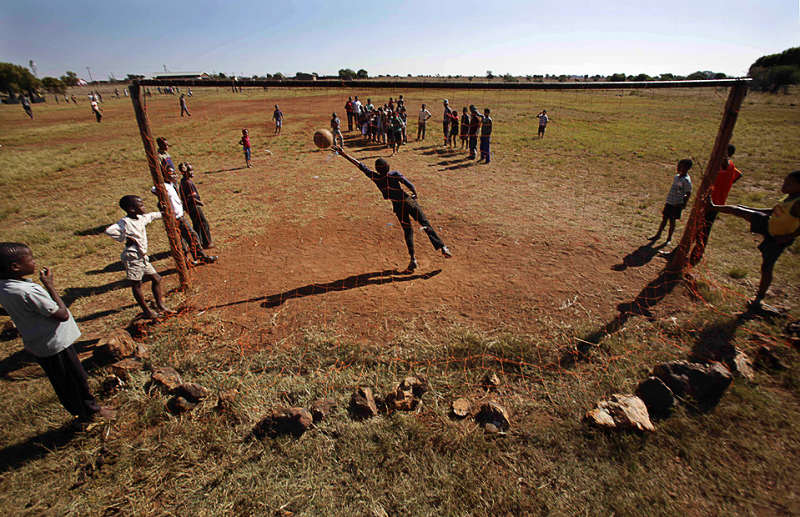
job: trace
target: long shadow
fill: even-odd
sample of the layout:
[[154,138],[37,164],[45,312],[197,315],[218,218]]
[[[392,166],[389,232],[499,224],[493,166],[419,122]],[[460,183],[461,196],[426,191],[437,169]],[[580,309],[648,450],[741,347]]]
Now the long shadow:
[[212,171],[205,171],[201,173],[203,174],[215,174],[219,173],[236,171],[246,169],[246,168],[247,167],[244,166],[240,167],[224,169],[220,169]]
[[379,285],[394,282],[405,282],[420,279],[426,280],[441,273],[441,269],[422,274],[397,276],[403,272],[393,269],[369,273],[352,276],[339,280],[322,284],[311,284],[267,297],[261,306],[267,308],[279,306],[289,299],[310,296],[335,291],[342,291],[372,285]]
[[602,339],[622,328],[627,321],[633,316],[643,316],[649,318],[654,317],[649,309],[657,304],[679,284],[681,277],[664,269],[658,277],[646,285],[633,301],[620,303],[617,307],[618,313],[616,317],[600,328],[576,340],[575,347],[565,352],[560,358],[557,367],[570,367],[579,361],[587,358],[590,350],[599,344]]
[[476,166],[477,164],[478,163],[468,159],[469,160],[467,163],[463,163],[463,164],[446,167],[439,169],[440,171],[455,170],[467,168]]
[[[122,279],[99,286],[85,287],[68,287],[61,296],[66,306],[70,306],[77,300],[85,297],[92,296],[130,287],[130,285],[127,279]],[[176,269],[173,268],[159,273],[162,277],[171,275],[176,273]]]
[[445,160],[437,162],[435,165],[429,165],[432,166],[441,166],[450,165],[462,162],[469,160],[469,158],[467,157],[463,157],[465,158],[461,158],[452,160]]
[[439,269],[427,273],[414,275],[395,269],[365,273],[326,283],[316,283],[297,288],[278,294],[257,297],[206,307],[205,310],[209,310],[259,301],[263,301],[261,306],[266,308],[279,306],[289,299],[321,294],[333,291],[341,291],[371,285],[378,285],[393,282],[404,282],[419,279],[428,279],[439,274],[443,270]]
[[750,309],[732,319],[713,324],[703,329],[698,336],[696,341],[690,353],[690,358],[701,361],[719,361],[731,364],[736,354],[736,350],[732,342],[734,336],[738,327],[753,316],[754,312]]
[[5,447],[0,450],[0,473],[4,473],[22,466],[29,462],[44,457],[54,450],[65,445],[75,436],[76,432],[68,423],[59,428],[51,430],[16,444]]
[[448,148],[437,148],[426,151],[424,151],[420,154],[427,155],[445,155],[460,154],[464,152],[456,149]]
[[647,241],[649,242],[639,247],[628,254],[623,258],[621,263],[613,265],[610,269],[617,271],[623,271],[629,267],[640,267],[650,262],[658,253],[662,249],[667,245],[665,243],[655,247],[653,245],[653,241]]
[[[121,261],[116,261],[116,262],[109,264],[102,269],[90,270],[85,272],[86,275],[95,275],[107,273],[112,272],[120,272],[124,270],[124,268]],[[169,251],[163,251],[149,256],[151,262],[156,262],[170,257],[171,255]]]
[[[44,377],[45,373],[40,367],[33,355],[23,349],[15,352],[0,361],[0,378],[7,381],[15,381],[24,380],[28,378],[35,378]],[[84,352],[91,346],[97,343],[99,339],[84,340],[76,341],[73,345],[78,353]],[[94,364],[88,359],[83,363],[87,372],[101,365]],[[12,373],[27,369],[31,370],[22,375],[12,376]]]

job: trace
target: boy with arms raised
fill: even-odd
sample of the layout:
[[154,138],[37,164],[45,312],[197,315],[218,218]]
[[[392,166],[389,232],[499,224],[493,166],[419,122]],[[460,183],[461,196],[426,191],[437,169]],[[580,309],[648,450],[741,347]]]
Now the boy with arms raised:
[[57,396],[64,407],[82,423],[97,417],[111,418],[115,415],[113,410],[99,406],[90,391],[87,380],[87,375],[74,348],[73,344],[81,334],[73,317],[56,290],[52,272],[46,267],[40,271],[39,277],[44,288],[25,278],[35,273],[36,265],[32,252],[28,246],[22,243],[2,242],[0,246],[0,302],[14,322],[22,338],[25,350],[33,355],[46,373]]
[[146,225],[153,221],[162,217],[161,212],[144,213],[143,201],[140,197],[133,195],[126,195],[120,199],[119,205],[126,214],[122,219],[106,228],[105,233],[115,240],[124,243],[124,249],[120,257],[133,293],[134,298],[148,319],[156,319],[161,315],[153,311],[145,302],[142,287],[143,280],[149,280],[156,305],[162,313],[173,313],[164,306],[161,285],[161,278],[151,264],[147,255],[148,245]]
[[760,308],[773,279],[773,271],[775,263],[784,250],[789,247],[800,234],[800,170],[789,173],[784,180],[781,190],[786,195],[781,202],[771,209],[759,209],[742,206],[718,205],[711,201],[711,210],[740,217],[750,222],[750,231],[764,236],[764,240],[758,247],[762,255],[761,275],[760,282],[755,299],[750,303],[753,308]]
[[[362,171],[368,178],[372,180],[381,192],[384,198],[392,202],[393,210],[403,229],[405,240],[410,257],[410,261],[407,271],[411,272],[419,266],[415,258],[413,238],[413,230],[410,219],[412,218],[417,221],[428,236],[435,250],[440,251],[445,258],[451,258],[452,254],[434,230],[416,200],[417,194],[413,184],[397,171],[390,171],[388,162],[380,157],[375,163],[376,171],[370,169],[346,153],[341,146],[335,146],[334,150]],[[402,189],[401,184],[406,186],[411,192],[411,197]]]

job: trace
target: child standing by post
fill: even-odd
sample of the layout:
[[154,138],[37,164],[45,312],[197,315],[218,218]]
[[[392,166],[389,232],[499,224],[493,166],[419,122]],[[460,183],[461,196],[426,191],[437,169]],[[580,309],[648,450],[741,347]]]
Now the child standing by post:
[[740,217],[750,222],[750,231],[764,236],[764,241],[757,247],[762,255],[761,276],[756,298],[751,303],[751,307],[758,309],[762,307],[762,302],[772,282],[774,265],[779,257],[794,241],[800,234],[800,170],[789,173],[784,180],[781,190],[787,196],[772,209],[756,209],[743,206],[718,205],[711,201],[711,210]]
[[682,211],[685,207],[691,194],[692,188],[692,184],[688,172],[691,168],[693,164],[692,159],[682,159],[678,162],[677,169],[677,173],[673,179],[673,183],[667,197],[665,205],[662,212],[662,220],[656,235],[650,238],[651,241],[658,240],[665,226],[669,221],[669,227],[667,239],[664,245],[669,245],[675,228],[675,223],[681,216]]
[[252,167],[251,158],[251,147],[248,130],[246,128],[242,130],[242,136],[239,143],[243,148],[246,164],[248,168]]
[[32,252],[28,246],[22,243],[2,242],[0,246],[0,302],[14,322],[22,338],[25,350],[33,355],[46,373],[57,396],[64,407],[81,422],[91,421],[96,416],[113,419],[114,411],[99,406],[90,391],[87,380],[87,375],[74,348],[73,344],[81,334],[76,322],[56,290],[52,272],[46,267],[40,271],[39,277],[43,287],[24,278],[35,273],[36,266]]
[[156,305],[161,312],[169,314],[173,313],[164,306],[161,285],[161,278],[151,264],[147,255],[148,245],[146,225],[153,221],[162,217],[161,212],[144,213],[143,201],[140,197],[133,195],[126,195],[120,199],[119,205],[126,214],[122,219],[106,228],[105,233],[117,241],[124,243],[124,249],[121,255],[122,262],[135,299],[147,319],[157,319],[161,314],[155,312],[145,303],[142,287],[143,280],[149,280]]
[[210,233],[210,227],[202,208],[204,205],[200,198],[198,191],[192,179],[194,175],[192,165],[186,162],[179,163],[179,169],[183,176],[180,183],[180,193],[183,204],[191,219],[193,228],[200,238],[203,249],[214,248]]

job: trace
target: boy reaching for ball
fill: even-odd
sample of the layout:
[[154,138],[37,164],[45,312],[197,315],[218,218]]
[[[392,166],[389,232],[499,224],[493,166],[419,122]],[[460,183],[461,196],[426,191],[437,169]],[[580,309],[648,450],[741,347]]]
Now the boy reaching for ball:
[[[384,197],[392,202],[393,210],[403,229],[410,260],[407,271],[411,272],[419,266],[415,257],[412,225],[410,219],[414,219],[420,224],[430,240],[435,250],[440,250],[444,258],[451,258],[452,254],[434,230],[417,202],[417,193],[413,184],[398,171],[390,171],[388,162],[382,158],[376,160],[375,165],[376,171],[372,170],[346,153],[341,146],[334,146],[333,149],[354,165],[373,181]],[[410,196],[402,189],[401,184],[406,186],[412,192]]]
[[163,301],[160,276],[151,264],[147,255],[148,245],[146,225],[153,221],[162,217],[161,212],[144,213],[143,199],[134,195],[127,195],[120,198],[119,205],[127,214],[116,223],[106,228],[105,233],[116,241],[123,243],[125,247],[121,255],[122,262],[135,299],[147,319],[156,319],[162,315],[152,310],[145,302],[142,287],[143,281],[150,281],[153,296],[157,307],[164,314],[175,314],[166,308]]

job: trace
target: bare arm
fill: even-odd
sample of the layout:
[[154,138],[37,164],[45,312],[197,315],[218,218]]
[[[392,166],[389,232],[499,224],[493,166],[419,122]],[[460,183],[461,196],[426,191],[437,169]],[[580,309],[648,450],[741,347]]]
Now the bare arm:
[[347,153],[344,150],[341,146],[334,146],[333,149],[335,151],[342,156],[351,163],[357,167],[360,167],[360,162],[352,157]]
[[50,314],[50,317],[61,322],[69,320],[69,311],[55,288],[53,275],[49,268],[45,267],[40,271],[40,279],[45,289],[53,300],[58,306],[58,310]]

